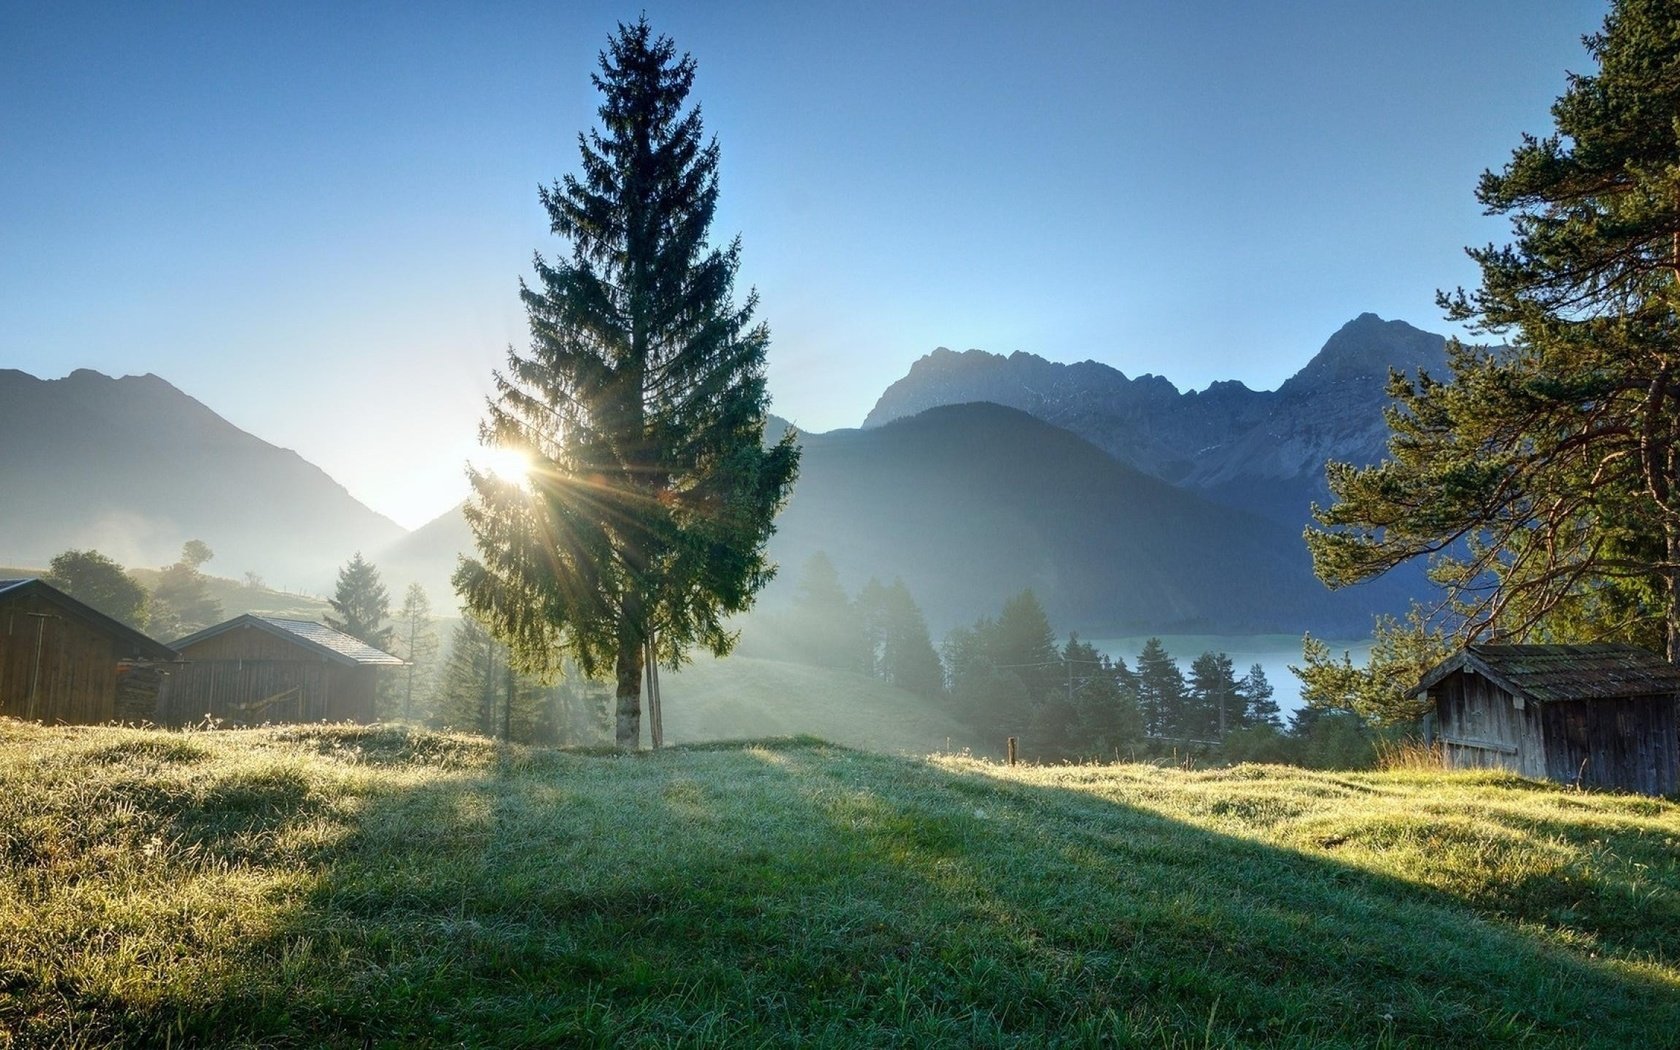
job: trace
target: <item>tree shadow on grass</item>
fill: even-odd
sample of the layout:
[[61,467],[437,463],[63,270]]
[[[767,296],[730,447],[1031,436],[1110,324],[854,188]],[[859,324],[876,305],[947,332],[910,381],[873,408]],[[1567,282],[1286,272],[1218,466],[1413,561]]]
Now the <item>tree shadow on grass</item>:
[[[1680,1029],[1680,991],[1673,968],[1590,956],[1545,933],[1485,919],[1450,894],[1334,860],[1209,830],[1115,798],[799,741],[619,758],[514,750],[408,754],[432,744],[360,736],[350,799],[329,804],[343,828],[306,858],[309,877],[275,899],[235,954],[204,970],[196,992],[172,991],[141,1008],[119,999],[94,1006],[128,1013],[117,1034],[139,1045],[163,1040],[272,1045],[1042,1045],[1660,1045]],[[277,787],[268,834],[283,841],[288,823],[319,818]],[[208,851],[227,830],[199,829]]]

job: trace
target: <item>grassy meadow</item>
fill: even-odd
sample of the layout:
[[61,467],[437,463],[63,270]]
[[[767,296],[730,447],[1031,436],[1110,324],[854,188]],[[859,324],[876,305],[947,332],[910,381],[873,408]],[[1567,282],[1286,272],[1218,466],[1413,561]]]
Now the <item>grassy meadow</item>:
[[678,672],[662,671],[662,688],[666,697],[665,730],[667,743],[688,744],[750,737],[812,735],[837,744],[872,751],[926,753],[936,751],[1002,749],[1002,741],[976,740],[973,730],[944,707],[895,687],[873,676],[795,662],[734,655],[721,660],[701,655]]
[[1665,800],[1567,791],[1503,775],[1407,771],[1344,775],[1256,765],[1199,772],[1143,766],[1005,768],[964,757],[896,758],[800,739],[682,748],[631,757],[498,747],[481,739],[376,727],[299,727],[180,733],[109,728],[50,728],[0,721],[0,1046],[1066,1045],[1071,1046],[1669,1046],[1680,1029],[1680,806]]

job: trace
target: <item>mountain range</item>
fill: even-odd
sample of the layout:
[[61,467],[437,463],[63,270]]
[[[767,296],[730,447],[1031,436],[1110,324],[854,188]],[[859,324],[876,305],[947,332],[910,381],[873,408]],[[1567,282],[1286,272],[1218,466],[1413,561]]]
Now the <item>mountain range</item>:
[[70,548],[95,548],[129,566],[160,566],[176,560],[186,539],[203,539],[216,554],[207,570],[231,577],[253,570],[275,581],[313,587],[332,578],[332,568],[358,549],[371,552],[388,546],[406,533],[403,527],[363,505],[323,471],[291,450],[279,448],[241,430],[155,374],[114,378],[84,368],[57,380],[43,380],[17,370],[0,370],[0,564],[43,566],[53,555]]
[[[1443,338],[1365,313],[1335,333],[1305,367],[1275,391],[1255,391],[1231,381],[1184,393],[1159,376],[1129,377],[1101,363],[1057,364],[1029,354],[934,351],[885,391],[859,429],[804,435],[801,476],[770,547],[784,571],[760,603],[770,613],[787,600],[799,567],[814,551],[825,551],[854,589],[871,576],[904,579],[937,632],[987,613],[1023,587],[1034,587],[1058,626],[1090,632],[1164,631],[1365,633],[1372,612],[1401,609],[1418,580],[1406,575],[1332,595],[1314,580],[1300,534],[1311,501],[1324,499],[1323,461],[1374,462],[1383,452],[1388,368],[1442,370]],[[249,570],[327,585],[334,569],[359,549],[380,565],[393,594],[409,582],[425,583],[441,609],[453,607],[447,577],[472,541],[457,507],[412,534],[367,508],[311,463],[240,430],[157,376],[110,378],[84,369],[55,381],[0,369],[0,526],[0,563],[39,564],[66,547],[95,547],[131,565],[172,561],[185,538],[202,538],[218,552],[214,568],[230,575]]]
[[1165,378],[1147,374],[1132,378],[1098,361],[1058,364],[1021,351],[1007,356],[974,350],[958,353],[942,348],[916,361],[907,375],[887,388],[863,422],[867,429],[940,405],[984,401],[1019,408],[1044,421],[1076,433],[1123,462],[1157,478],[1201,494],[1216,502],[1258,513],[1296,527],[1306,523],[1310,503],[1328,498],[1323,464],[1331,458],[1366,465],[1383,458],[1388,430],[1381,412],[1389,370],[1445,372],[1445,338],[1367,312],[1342,326],[1304,367],[1274,391],[1255,391],[1236,381],[1216,382],[1204,390],[1181,392]]

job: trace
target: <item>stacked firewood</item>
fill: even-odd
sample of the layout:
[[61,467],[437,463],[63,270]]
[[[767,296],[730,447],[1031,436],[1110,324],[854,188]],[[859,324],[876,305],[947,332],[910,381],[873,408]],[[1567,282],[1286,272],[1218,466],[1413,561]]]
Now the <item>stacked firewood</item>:
[[125,663],[119,665],[115,704],[115,714],[118,721],[124,723],[141,723],[153,721],[156,717],[158,697],[163,680],[163,673],[156,665],[148,663]]

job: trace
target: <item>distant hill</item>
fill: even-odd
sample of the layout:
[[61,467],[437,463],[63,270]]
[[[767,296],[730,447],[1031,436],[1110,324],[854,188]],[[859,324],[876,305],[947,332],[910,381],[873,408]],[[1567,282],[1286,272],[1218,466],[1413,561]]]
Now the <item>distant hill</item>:
[[69,547],[95,548],[129,566],[161,565],[175,560],[185,539],[202,538],[217,554],[210,570],[233,576],[250,570],[292,587],[329,585],[336,567],[357,551],[382,548],[403,534],[401,526],[365,507],[329,476],[291,450],[279,448],[239,429],[156,375],[110,377],[84,368],[58,380],[43,380],[16,370],[0,370],[0,513],[0,561],[39,565]]
[[1014,407],[1082,436],[1120,460],[1152,476],[1192,489],[1224,504],[1260,513],[1295,528],[1306,522],[1309,503],[1326,499],[1323,465],[1329,458],[1368,465],[1385,455],[1387,430],[1382,415],[1388,370],[1445,372],[1445,337],[1366,313],[1345,324],[1306,365],[1276,391],[1254,391],[1237,382],[1217,382],[1205,390],[1180,392],[1168,380],[1148,374],[1132,379],[1110,366],[1091,361],[1062,365],[1019,351],[1006,357],[973,349],[960,354],[941,348],[917,361],[906,376],[889,387],[865,419],[864,428],[876,427],[938,405],[983,401]]

